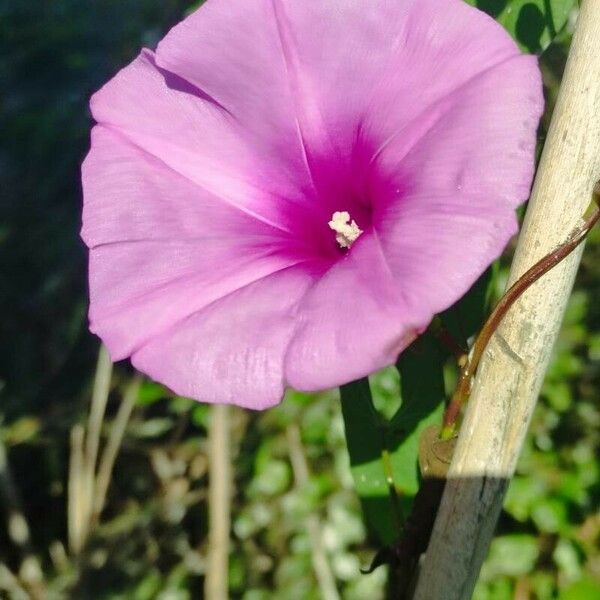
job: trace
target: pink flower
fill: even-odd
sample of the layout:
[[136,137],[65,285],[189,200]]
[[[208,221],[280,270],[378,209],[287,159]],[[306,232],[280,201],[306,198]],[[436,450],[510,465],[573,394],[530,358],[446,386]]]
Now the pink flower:
[[155,53],[145,50],[91,99],[95,121],[91,150],[83,165],[84,205],[82,237],[90,248],[90,328],[104,340],[114,360],[130,356],[135,367],[181,394],[205,401],[231,403],[259,409],[278,403],[286,386],[314,391],[347,382],[389,365],[437,313],[452,305],[501,252],[517,227],[514,209],[528,196],[532,175],[536,128],[543,103],[536,58],[522,55],[498,23],[459,0],[211,0],[167,34]]

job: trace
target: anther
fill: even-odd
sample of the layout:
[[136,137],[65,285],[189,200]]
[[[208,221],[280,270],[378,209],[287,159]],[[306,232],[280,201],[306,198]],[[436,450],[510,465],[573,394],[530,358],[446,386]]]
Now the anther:
[[336,240],[339,246],[344,249],[349,248],[363,232],[358,226],[356,222],[350,218],[350,214],[345,211],[333,212],[332,219],[328,224],[331,229],[336,232]]

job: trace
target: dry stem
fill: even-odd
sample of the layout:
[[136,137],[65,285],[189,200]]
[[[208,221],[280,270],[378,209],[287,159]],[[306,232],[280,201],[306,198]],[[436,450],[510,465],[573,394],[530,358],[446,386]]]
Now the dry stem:
[[207,568],[205,580],[205,598],[212,600],[226,600],[228,596],[228,573],[231,519],[231,471],[229,405],[215,405],[212,409],[212,415],[209,432],[209,531],[208,540],[209,546]]

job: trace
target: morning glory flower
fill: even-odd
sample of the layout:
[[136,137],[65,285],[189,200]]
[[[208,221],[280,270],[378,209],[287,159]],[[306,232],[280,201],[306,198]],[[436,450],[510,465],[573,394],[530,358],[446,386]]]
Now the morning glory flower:
[[487,15],[456,0],[210,0],[167,34],[155,51],[145,50],[92,97],[91,106],[95,120],[90,151],[83,165],[84,208],[82,237],[90,249],[90,329],[102,338],[115,361],[129,356],[137,368],[182,395],[208,402],[224,402],[259,409],[278,404],[287,386],[310,392],[342,384],[394,363],[399,353],[426,327],[434,315],[454,304],[502,251],[517,228],[515,208],[528,197],[532,177],[536,129],[544,100],[536,58],[522,55],[507,33]]

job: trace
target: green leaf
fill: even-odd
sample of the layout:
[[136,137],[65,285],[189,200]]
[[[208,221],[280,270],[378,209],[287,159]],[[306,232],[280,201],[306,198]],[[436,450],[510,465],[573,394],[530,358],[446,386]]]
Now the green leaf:
[[496,537],[492,542],[487,559],[482,569],[481,579],[489,581],[502,575],[516,577],[525,575],[532,571],[540,554],[538,540],[532,536],[524,534],[512,534]]
[[441,424],[445,395],[442,354],[438,344],[428,332],[421,336],[406,350],[400,356],[397,365],[401,378],[401,387],[402,405],[392,420],[387,442],[391,457],[395,484],[404,501],[404,505],[410,505],[419,487],[418,460],[418,450],[419,438],[423,430],[433,424]]
[[564,581],[573,581],[579,579],[582,573],[581,556],[574,544],[568,539],[560,538],[553,553],[552,557]]
[[142,422],[133,424],[128,427],[133,436],[141,438],[155,438],[160,437],[169,431],[173,427],[173,423],[172,419],[165,417],[158,417],[149,419]]
[[251,495],[255,493],[258,497],[263,496],[274,496],[283,493],[289,486],[291,482],[291,475],[290,468],[287,462],[277,459],[271,459],[261,467],[260,471],[251,483],[250,490]]
[[175,396],[169,403],[169,407],[172,412],[179,415],[189,413],[193,409],[196,402],[186,397],[179,396]]
[[540,531],[546,533],[555,533],[562,532],[568,523],[567,505],[556,498],[543,498],[533,506],[531,513],[532,520]]
[[374,408],[368,379],[365,378],[340,387],[342,412],[344,420],[347,444],[356,492],[360,499],[367,524],[385,545],[394,542],[398,535],[398,525],[393,521],[394,507],[386,477],[382,456],[385,446],[385,424]]
[[561,592],[559,596],[559,600],[589,600],[600,597],[600,584],[596,581],[590,578],[588,579],[583,579],[573,584]]
[[535,53],[540,52],[548,46],[565,25],[574,4],[574,0],[465,0],[470,4],[482,10],[494,18],[503,25],[524,51]]
[[210,409],[209,405],[200,403],[193,407],[191,414],[192,423],[196,426],[200,428],[207,428],[210,417]]
[[377,412],[386,420],[390,420],[397,411],[401,405],[400,380],[398,369],[394,366],[390,366],[385,368],[370,376],[369,379],[373,400],[373,404]]
[[15,445],[32,442],[40,432],[42,424],[39,419],[29,416],[24,416],[11,423],[4,428],[4,431],[0,431],[5,443],[10,446]]
[[169,394],[163,386],[157,383],[148,380],[144,380],[141,385],[137,398],[137,404],[141,406],[148,406],[164,398],[169,396]]
[[401,375],[402,405],[389,423],[374,409],[369,382],[365,379],[341,387],[341,396],[347,443],[356,490],[360,498],[367,523],[383,543],[388,544],[395,541],[399,533],[403,514],[407,514],[419,486],[418,461],[418,442],[422,430],[431,424],[440,423],[445,396],[444,389],[442,356],[437,344],[429,334],[425,334],[403,353],[397,365]]
[[545,498],[547,491],[543,481],[536,478],[517,475],[510,482],[506,497],[504,504],[504,510],[516,520],[522,522],[527,521],[530,517],[532,509],[539,500]]

